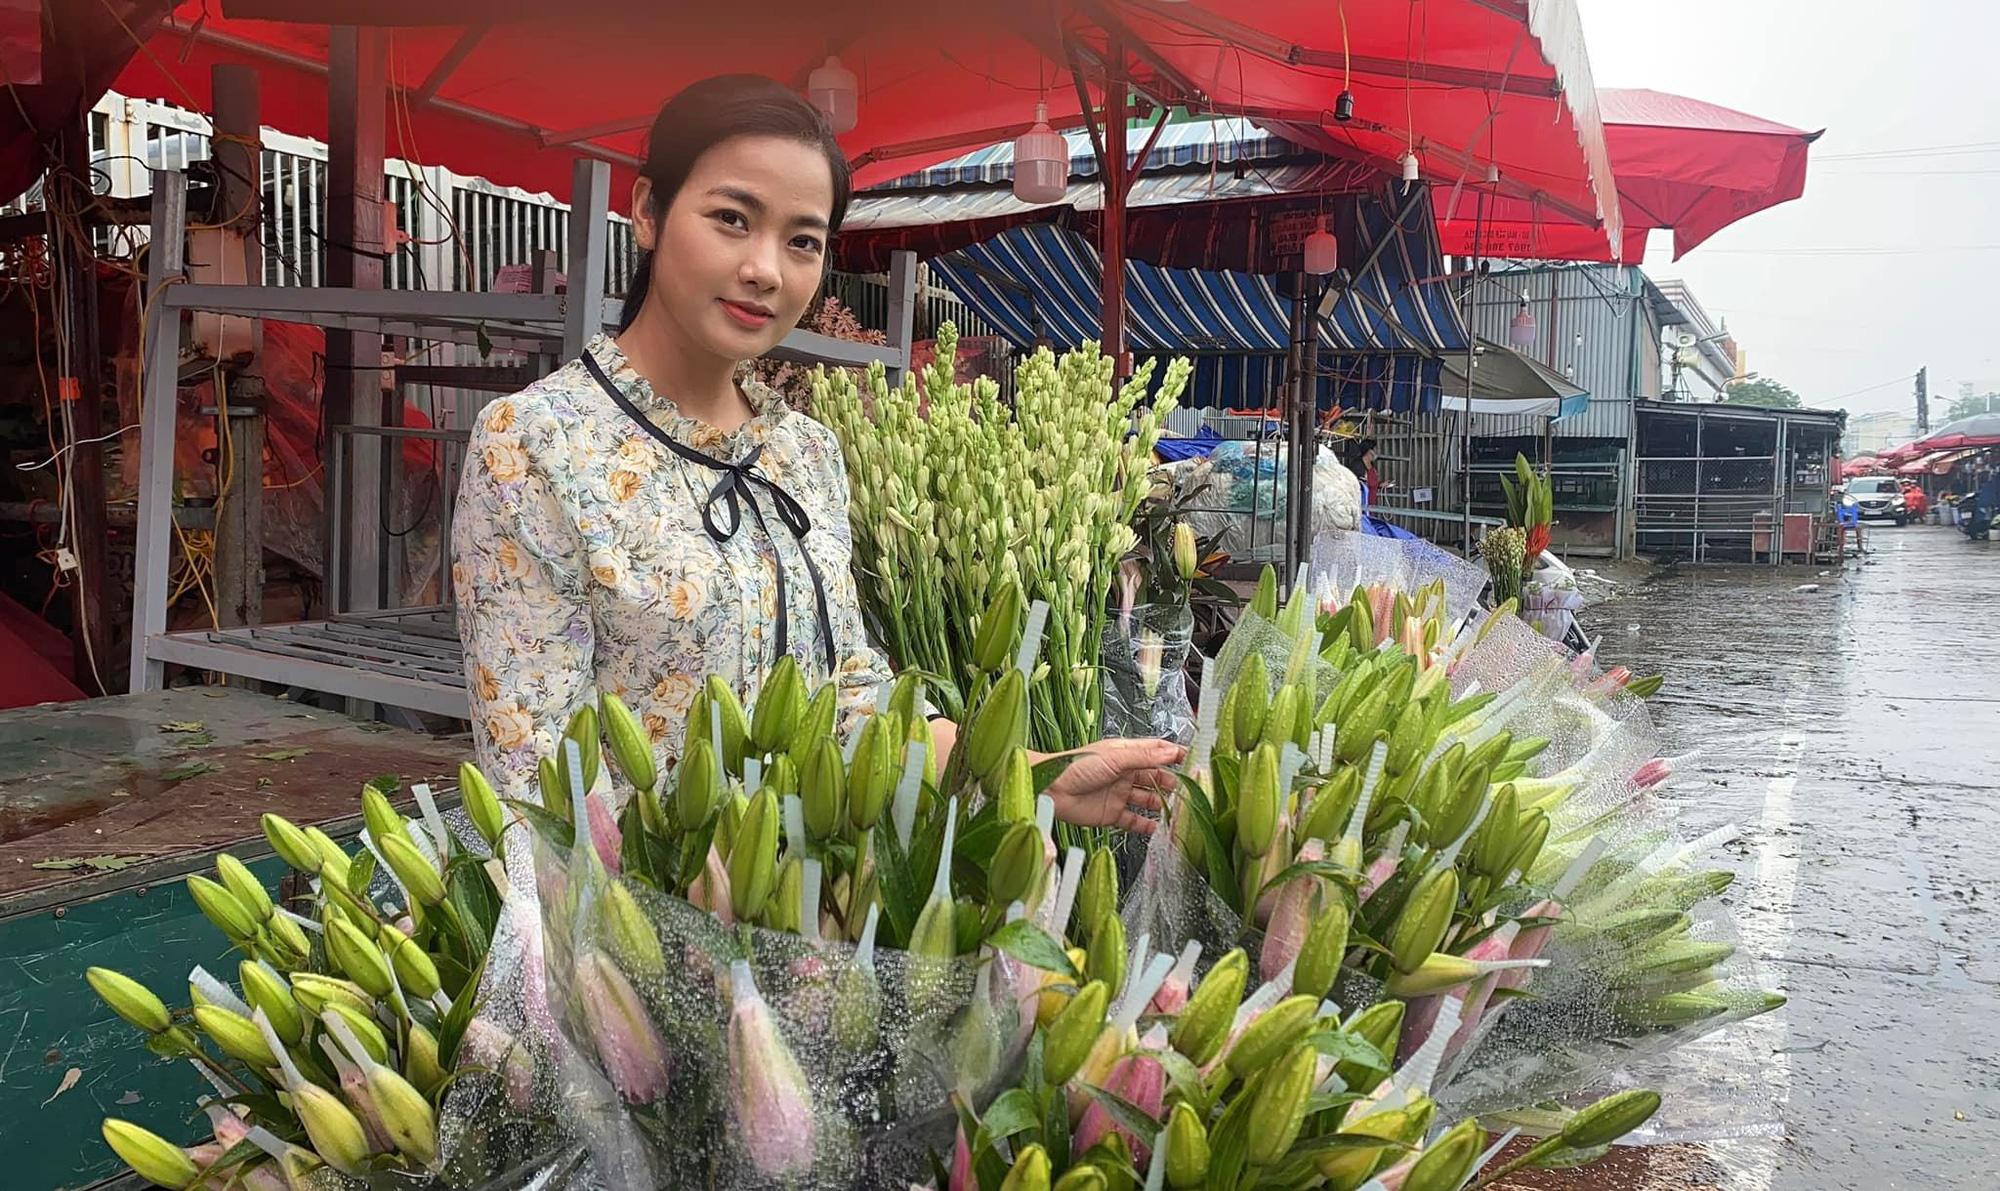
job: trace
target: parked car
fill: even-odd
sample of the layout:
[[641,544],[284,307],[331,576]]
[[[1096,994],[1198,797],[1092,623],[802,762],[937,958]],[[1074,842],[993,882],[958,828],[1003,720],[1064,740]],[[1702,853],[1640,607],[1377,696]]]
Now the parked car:
[[1900,486],[1895,478],[1882,476],[1864,476],[1849,480],[1845,488],[1844,499],[1853,502],[1862,519],[1893,519],[1898,526],[1907,524],[1910,514]]

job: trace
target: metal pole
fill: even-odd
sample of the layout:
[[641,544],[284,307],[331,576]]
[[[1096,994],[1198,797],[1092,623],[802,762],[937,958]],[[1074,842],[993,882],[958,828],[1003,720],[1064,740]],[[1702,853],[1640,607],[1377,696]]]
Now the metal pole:
[[1104,205],[1100,235],[1100,252],[1102,263],[1102,350],[1113,359],[1116,377],[1123,378],[1131,372],[1126,352],[1124,285],[1127,214],[1127,103],[1123,40],[1114,33],[1108,42],[1105,63],[1101,176],[1104,188]]
[[1471,460],[1473,374],[1477,336],[1473,329],[1474,297],[1479,279],[1479,250],[1481,246],[1486,195],[1482,190],[1478,198],[1470,276],[1465,289],[1463,321],[1467,329],[1465,407],[1461,420],[1461,460],[1460,499],[1462,514],[1462,553],[1470,558],[1472,549],[1470,476]]
[[167,285],[183,276],[186,211],[186,177],[178,171],[155,170],[153,174],[146,299],[146,353],[142,381],[145,398],[139,444],[140,458],[129,689],[134,692],[160,690],[164,684],[163,663],[149,657],[149,639],[166,631],[167,589],[172,556],[173,478],[175,448],[177,369],[180,346],[180,312],[160,300]]
[[[218,475],[218,492],[222,494],[215,532],[216,617],[222,627],[262,624],[263,605],[262,474],[265,439],[264,390],[259,362],[262,320],[214,319],[218,342],[212,346],[225,367],[217,372],[216,413],[219,440],[228,443],[227,459],[218,458],[218,471],[231,479],[225,493]],[[218,237],[223,283],[240,280],[227,275],[241,268],[240,284],[262,285],[261,196],[260,93],[258,75],[246,65],[217,65],[211,70],[217,135],[212,152],[218,171],[219,210],[226,226],[198,234]],[[234,325],[248,331],[248,359],[223,357],[235,353],[243,341],[224,332]]]

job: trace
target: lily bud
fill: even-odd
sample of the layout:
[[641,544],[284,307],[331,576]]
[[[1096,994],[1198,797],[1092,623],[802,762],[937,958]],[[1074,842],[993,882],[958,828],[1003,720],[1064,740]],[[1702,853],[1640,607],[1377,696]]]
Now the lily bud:
[[1183,582],[1189,582],[1195,577],[1199,564],[1197,543],[1193,527],[1186,522],[1175,522],[1172,533],[1172,555],[1177,573]]
[[234,855],[222,853],[216,857],[216,868],[222,884],[235,900],[243,906],[257,923],[264,924],[273,916],[274,908],[270,896],[260,881]]
[[665,960],[657,933],[625,881],[612,881],[604,888],[598,908],[599,918],[603,925],[607,943],[625,968],[641,981],[652,981],[661,978],[665,971]]
[[1318,1015],[1318,999],[1308,996],[1292,996],[1271,1007],[1246,1026],[1225,1059],[1226,1067],[1239,1078],[1244,1078],[1277,1061],[1306,1036]]
[[644,1104],[656,1101],[668,1085],[669,1075],[664,1045],[638,995],[608,956],[593,950],[577,958],[575,987],[587,1028],[605,1072],[627,1104]]
[[1017,821],[1007,829],[994,853],[988,876],[988,891],[993,905],[1003,907],[1017,901],[1027,901],[1043,871],[1044,863],[1043,836],[1033,821]]
[[378,787],[371,784],[363,787],[361,798],[364,823],[371,837],[378,841],[392,834],[402,834],[406,832],[405,819],[391,804],[386,794]]
[[261,816],[260,823],[266,838],[275,853],[288,865],[299,872],[317,876],[321,867],[320,855],[312,842],[301,829],[280,815],[267,812]]
[[206,918],[233,942],[247,941],[257,934],[257,921],[251,916],[251,912],[222,885],[198,874],[188,876],[186,883],[192,897]]
[[1470,1176],[1486,1143],[1486,1135],[1474,1119],[1467,1119],[1452,1127],[1425,1148],[1416,1159],[1403,1183],[1404,1191],[1458,1191]]
[[292,1110],[305,1130],[314,1150],[326,1165],[343,1174],[356,1177],[363,1175],[372,1150],[362,1122],[333,1092],[312,1083],[302,1083],[291,1090]]
[[1234,699],[1234,743],[1239,751],[1248,752],[1258,744],[1269,708],[1270,694],[1268,668],[1262,655],[1254,652],[1245,658],[1233,685]]
[[439,1144],[435,1112],[423,1093],[391,1067],[378,1063],[370,1066],[364,1077],[366,1093],[391,1143],[398,1152],[424,1166],[432,1166],[438,1158]]
[[311,944],[296,921],[284,914],[274,913],[266,924],[273,950],[277,958],[284,961],[284,967],[290,969],[305,963],[311,955]]
[[[1143,1111],[1150,1118],[1157,1118],[1163,1107],[1165,1084],[1164,1068],[1157,1058],[1143,1051],[1136,1051],[1117,1059],[1103,1088]],[[1077,1127],[1072,1144],[1074,1150],[1088,1150],[1107,1135],[1115,1132],[1139,1164],[1145,1164],[1151,1148],[1127,1127],[1114,1121],[1102,1102],[1093,1096]]]
[[803,765],[804,754],[811,743],[825,736],[833,734],[838,711],[838,693],[833,682],[824,682],[814,691],[797,718],[793,731],[783,747],[796,763]]
[[327,951],[338,969],[368,994],[379,999],[389,997],[393,985],[390,964],[379,948],[346,918],[333,918],[328,925],[325,935]]
[[799,792],[802,799],[805,824],[813,839],[824,840],[834,837],[846,822],[846,775],[839,743],[830,735],[825,735],[808,745],[800,764]]
[[748,734],[751,743],[757,751],[768,754],[779,751],[792,737],[804,712],[807,696],[804,680],[795,657],[788,653],[779,660],[770,672],[757,696]]
[[585,795],[585,809],[592,846],[605,869],[614,874],[622,872],[622,832],[603,794],[593,793]]
[[504,834],[505,824],[504,813],[496,792],[480,770],[469,762],[462,762],[459,771],[459,784],[462,803],[476,830],[491,848],[498,849]]
[[759,918],[776,882],[777,848],[779,809],[776,796],[764,790],[750,801],[733,839],[729,862],[729,881],[732,908],[737,920],[748,921]]
[[509,1033],[486,1018],[475,1017],[467,1026],[458,1055],[458,1064],[492,1071],[500,1077],[507,1093],[509,1103],[518,1112],[528,1112],[533,1106],[534,1070],[533,1061],[526,1048]]
[[616,694],[606,692],[600,695],[600,719],[614,760],[619,770],[639,792],[652,791],[657,781],[658,771],[652,748],[650,736],[638,718]]
[[382,1028],[373,1017],[358,1010],[343,1001],[328,1001],[320,1019],[324,1022],[329,1014],[335,1016],[344,1022],[356,1039],[375,1062],[387,1062],[389,1057],[389,1045]]
[[705,822],[721,791],[720,765],[709,736],[691,734],[685,745],[675,773],[675,787],[672,803],[673,816],[683,832],[694,832]]
[[1421,877],[1405,903],[1388,939],[1392,963],[1397,972],[1412,973],[1430,957],[1442,941],[1457,906],[1459,890],[1456,869],[1447,864],[1439,864]]
[[543,756],[537,762],[537,786],[544,809],[566,822],[570,821],[572,814],[572,800],[565,766],[557,764],[553,757]]
[[1061,1086],[1074,1077],[1090,1054],[1104,1025],[1110,989],[1102,981],[1090,981],[1074,995],[1046,1029],[1044,1041],[1044,1077],[1051,1086]]
[[441,980],[435,964],[428,953],[408,936],[391,924],[381,927],[380,944],[392,963],[397,979],[405,991],[423,1000],[430,1000],[441,989]]
[[246,1002],[254,1009],[261,1009],[281,1041],[295,1047],[304,1036],[304,1017],[290,989],[278,974],[262,963],[254,960],[244,960],[239,965],[239,976]]
[[1001,1191],[1051,1191],[1051,1171],[1050,1160],[1045,1149],[1040,1144],[1031,1144],[1024,1147],[1017,1153],[1013,1164],[1001,1185]]
[[1175,1104],[1166,1128],[1166,1183],[1174,1191],[1195,1191],[1205,1185],[1210,1159],[1210,1146],[1206,1129],[1201,1119],[1187,1103],[1183,1101]]
[[318,973],[294,972],[290,978],[292,992],[302,1009],[309,1015],[317,1017],[332,1003],[344,1003],[365,1017],[372,1012],[373,1002],[358,986],[349,981]]
[[1027,694],[1026,677],[1016,669],[1010,669],[999,679],[973,714],[971,725],[962,740],[968,771],[983,785],[993,782],[1002,776],[1006,762],[1014,749],[1026,744]]
[[130,1122],[107,1117],[101,1124],[101,1135],[117,1156],[136,1173],[155,1185],[178,1191],[193,1187],[201,1174],[200,1168],[181,1148],[154,1133]]
[[120,1017],[136,1028],[148,1034],[158,1034],[167,1031],[172,1025],[171,1015],[159,998],[138,982],[114,970],[102,967],[92,967],[86,970],[86,980],[103,1001]]
[[726,927],[734,924],[733,904],[728,870],[716,845],[711,843],[702,871],[691,884],[687,896],[689,902],[710,912]]
[[755,986],[748,963],[739,960],[733,965],[731,981],[734,1005],[726,1032],[737,1131],[753,1165],[766,1177],[782,1180],[803,1177],[812,1167],[815,1147],[815,1121],[810,1091],[801,1068],[780,1035],[768,1005]]
[[1198,1066],[1206,1065],[1214,1058],[1227,1038],[1242,1000],[1248,973],[1247,955],[1240,949],[1234,949],[1219,960],[1197,986],[1170,1032],[1170,1040],[1175,1049]]
[[[1260,977],[1267,981],[1274,980],[1296,961],[1302,964],[1308,962],[1302,952],[1308,930],[1313,920],[1313,904],[1321,889],[1321,880],[1309,874],[1294,877],[1279,887],[1260,953]],[[1301,845],[1296,859],[1298,863],[1319,862],[1324,856],[1324,842],[1310,838]]]
[[859,831],[871,831],[885,808],[899,778],[901,750],[892,717],[870,716],[861,726],[853,757],[847,771],[847,809],[850,823]]
[[1285,1157],[1298,1137],[1316,1080],[1316,1051],[1309,1045],[1296,1043],[1272,1059],[1273,1066],[1265,1073],[1256,1090],[1255,1110],[1249,1121],[1248,1159],[1253,1167],[1274,1165]]
[[1126,963],[1126,934],[1122,921],[1114,912],[1098,920],[1090,935],[1090,941],[1086,949],[1087,958],[1084,972],[1086,979],[1103,982],[1114,994],[1123,989]]
[[1107,917],[1116,916],[1119,899],[1118,879],[1115,858],[1109,848],[1099,847],[1093,850],[1086,865],[1076,898],[1077,921],[1081,929],[1080,934],[1087,937],[1094,934],[1098,924]]
[[997,795],[998,812],[1002,822],[1034,822],[1036,815],[1036,793],[1033,783],[1032,765],[1026,748],[1016,747],[1008,757]]
[[1350,915],[1345,900],[1335,893],[1324,897],[1322,906],[1309,925],[1293,971],[1292,992],[1324,999],[1331,991],[1346,949],[1350,925]]
[[431,1032],[419,1023],[412,1022],[409,1026],[408,1041],[404,1051],[404,1076],[427,1097],[435,1098],[443,1087],[448,1074],[442,1068],[437,1040]]
[[384,859],[411,897],[427,908],[435,907],[445,900],[446,892],[438,873],[429,860],[425,858],[407,838],[395,834],[375,841]]
[[971,656],[974,665],[987,673],[997,673],[1012,662],[1020,628],[1023,594],[1019,585],[1010,577],[1004,577],[980,620]]
[[261,1071],[268,1071],[279,1066],[278,1060],[259,1029],[250,1019],[218,1006],[198,1004],[192,1012],[197,1026],[213,1040],[225,1053]]
[[710,739],[713,731],[709,722],[710,717],[721,722],[722,755],[719,759],[724,770],[733,775],[742,773],[742,763],[749,734],[749,726],[742,706],[734,690],[719,675],[709,675],[701,697],[706,704],[707,716],[698,721],[691,718],[688,730],[700,732],[697,738]]
[[1636,1089],[1610,1095],[1577,1112],[1563,1127],[1561,1134],[1564,1145],[1574,1149],[1589,1149],[1610,1144],[1646,1123],[1661,1105],[1661,1096],[1652,1090]]

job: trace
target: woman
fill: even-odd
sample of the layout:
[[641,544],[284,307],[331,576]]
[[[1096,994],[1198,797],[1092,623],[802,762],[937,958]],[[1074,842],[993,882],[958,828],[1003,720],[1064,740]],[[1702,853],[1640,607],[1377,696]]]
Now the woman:
[[[454,529],[454,572],[478,760],[505,798],[530,795],[537,758],[552,751],[570,715],[605,690],[621,696],[644,721],[661,762],[677,754],[684,717],[704,675],[719,674],[748,700],[781,656],[795,654],[808,674],[836,679],[846,720],[866,712],[888,668],[866,639],[849,564],[848,482],[832,431],[792,410],[743,366],[773,349],[798,322],[828,271],[829,245],[848,207],[851,180],[844,156],[816,109],[774,81],[731,75],[694,84],[665,104],[653,125],[631,204],[640,256],[617,335],[594,337],[581,358],[483,411],[469,442]],[[1181,749],[1162,741],[1099,741],[1049,790],[1066,822],[1147,831]],[[956,741],[956,725],[937,719],[933,733],[942,754]]]

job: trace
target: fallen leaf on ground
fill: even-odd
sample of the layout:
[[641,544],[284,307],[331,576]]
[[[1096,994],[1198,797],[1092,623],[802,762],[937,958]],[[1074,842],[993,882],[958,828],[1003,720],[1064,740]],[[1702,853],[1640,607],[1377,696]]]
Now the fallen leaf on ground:
[[169,733],[196,733],[205,731],[205,724],[197,719],[188,721],[170,721],[160,725],[160,730]]
[[129,1105],[143,1102],[143,1097],[134,1090],[128,1090],[115,1102],[121,1105]]
[[107,855],[82,857],[60,857],[37,862],[31,865],[33,869],[55,871],[69,871],[84,869],[99,872],[116,871],[140,862],[146,858],[142,855]]
[[82,1076],[81,1068],[71,1067],[65,1073],[61,1081],[51,1096],[42,1102],[41,1106],[46,1106],[55,1099],[75,1086]]
[[219,770],[219,766],[210,762],[202,761],[180,766],[162,773],[161,777],[164,782],[178,782]]
[[273,762],[280,762],[291,761],[309,755],[311,750],[307,748],[285,748],[263,753],[249,754],[250,759]]

